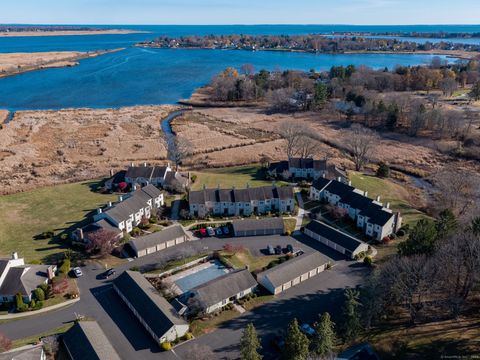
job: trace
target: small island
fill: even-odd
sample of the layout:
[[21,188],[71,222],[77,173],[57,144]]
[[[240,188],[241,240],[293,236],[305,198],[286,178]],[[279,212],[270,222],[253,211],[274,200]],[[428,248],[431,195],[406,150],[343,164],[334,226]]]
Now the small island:
[[146,33],[145,31],[122,29],[98,28],[79,26],[38,26],[30,25],[26,26],[8,25],[0,25],[0,37],[20,37],[43,36],[68,36],[91,35],[116,35],[140,33]]

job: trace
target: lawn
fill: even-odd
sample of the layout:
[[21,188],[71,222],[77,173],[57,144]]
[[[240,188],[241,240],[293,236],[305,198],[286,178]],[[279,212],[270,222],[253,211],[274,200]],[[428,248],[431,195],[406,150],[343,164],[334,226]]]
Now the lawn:
[[[240,188],[244,188],[248,185],[254,187],[267,186],[272,184],[272,181],[265,179],[264,173],[259,166],[241,166],[237,167],[231,167],[227,168],[211,169],[207,171],[197,172],[192,173],[198,177],[192,185],[192,190],[201,190],[204,186],[208,188],[216,188],[219,186],[222,188],[229,188],[233,187]],[[276,182],[280,185],[284,184],[284,182]]]
[[296,223],[296,219],[294,218],[285,218],[283,219],[285,226],[285,231],[288,232],[293,233],[295,229]]
[[369,197],[375,199],[378,194],[381,198],[380,201],[384,203],[390,202],[390,207],[395,211],[400,211],[402,215],[404,224],[413,224],[423,218],[427,218],[427,215],[416,209],[409,201],[410,198],[408,189],[388,179],[383,179],[373,176],[351,171],[349,174],[349,178],[352,182],[352,186],[364,191],[367,191]]
[[93,213],[95,209],[110,201],[115,200],[117,196],[100,194],[91,191],[98,182],[82,182],[38,189],[30,192],[19,193],[0,197],[0,250],[0,256],[9,256],[12,252],[17,251],[21,257],[25,257],[27,261],[47,261],[50,256],[65,251],[65,246],[55,239],[35,239],[39,234],[50,229],[54,230],[56,234],[76,228],[78,222],[84,221],[85,217]]
[[224,310],[216,315],[212,315],[212,317],[205,319],[197,319],[192,321],[190,325],[190,329],[193,335],[196,337],[212,332],[222,323],[232,319],[238,316],[240,313],[235,310]]
[[47,332],[36,335],[21,339],[15,340],[12,343],[12,348],[16,348],[21,347],[26,345],[38,343],[39,339],[45,337],[54,335],[58,334],[62,334],[69,330],[74,324],[75,323],[71,322],[60,327],[49,331]]
[[[277,259],[284,255],[275,255],[255,256],[250,253],[248,249],[237,252],[233,254],[222,251],[221,255],[225,256],[226,259],[236,268],[245,268],[245,266],[248,266],[250,272],[254,272],[256,270],[261,269],[267,266],[271,262]],[[272,246],[276,246],[273,243]]]

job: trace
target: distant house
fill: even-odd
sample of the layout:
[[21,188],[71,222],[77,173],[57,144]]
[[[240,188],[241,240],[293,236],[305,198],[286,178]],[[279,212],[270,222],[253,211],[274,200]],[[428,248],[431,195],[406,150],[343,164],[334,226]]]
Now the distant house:
[[288,160],[270,163],[267,171],[270,176],[275,177],[281,177],[305,179],[316,179],[323,177],[331,179],[337,179],[339,178],[344,182],[348,181],[346,173],[334,165],[330,165],[326,159],[322,160],[316,160],[312,158],[303,159],[301,158],[291,158]]
[[368,251],[369,245],[359,240],[352,236],[332,227],[322,222],[314,220],[305,226],[304,233],[310,237],[343,254],[352,259],[360,253]]
[[324,271],[331,260],[316,251],[311,253],[301,255],[293,258],[285,262],[258,274],[257,279],[258,283],[265,287],[270,292],[275,295],[280,293],[309,279]]
[[0,353],[0,360],[46,360],[46,356],[45,352],[43,348],[43,344],[33,345],[34,346],[23,347],[19,349],[14,349],[6,352]]
[[252,219],[247,219],[237,220],[232,222],[233,228],[233,232],[236,237],[247,236],[272,235],[279,235],[285,233],[285,227],[283,219],[280,217],[276,217],[274,218]]
[[211,313],[236,300],[243,298],[254,290],[257,284],[251,273],[246,269],[231,272],[209,281],[190,290],[191,296],[189,303],[193,303],[200,308],[203,313]]
[[0,303],[14,302],[16,294],[21,294],[24,302],[29,303],[32,299],[33,290],[42,284],[48,283],[55,275],[56,267],[55,265],[37,265],[25,264],[24,259],[18,257],[17,253],[13,253],[11,259],[0,259]]
[[400,229],[402,222],[400,212],[393,213],[388,202],[385,206],[380,202],[380,196],[375,200],[368,198],[368,193],[357,189],[348,184],[343,183],[335,180],[329,180],[324,178],[320,178],[314,181],[310,189],[310,199],[328,202],[331,205],[343,209],[350,218],[355,221],[357,227],[362,229],[366,235],[371,237],[377,240],[381,240],[385,237],[396,232]]
[[120,357],[96,321],[79,321],[62,336],[62,340],[68,355],[71,360],[120,360]]
[[143,186],[150,184],[167,189],[171,188],[175,190],[185,189],[189,186],[190,178],[189,173],[183,173],[173,170],[169,164],[162,166],[155,165],[151,166],[145,163],[141,166],[135,166],[133,163],[125,170],[120,171],[115,174],[111,173],[111,177],[105,183],[105,187],[108,189],[114,189],[120,182],[124,182],[132,186],[136,185]]
[[98,222],[98,221],[103,219],[107,221],[112,225],[120,230],[129,233],[133,230],[133,227],[139,225],[143,217],[149,219],[152,214],[152,210],[160,208],[164,203],[164,197],[162,192],[152,184],[150,184],[138,189],[134,188],[132,192],[126,195],[119,196],[119,201],[113,204],[109,203],[106,209],[99,208],[96,215],[94,215],[94,221]]
[[189,240],[187,235],[181,225],[174,225],[160,231],[133,239],[128,242],[136,257],[141,257],[171,247]]
[[367,343],[363,343],[352,346],[336,356],[334,360],[380,360],[380,358],[375,352],[371,346]]
[[190,191],[189,196],[189,201],[190,215],[194,217],[204,217],[210,214],[228,216],[249,216],[253,214],[264,214],[268,212],[287,213],[291,213],[295,207],[293,187],[289,186],[280,187],[274,186],[265,186],[261,187],[240,189],[205,189],[198,191]]
[[168,341],[172,341],[186,334],[189,328],[188,323],[180,317],[174,307],[163,297],[158,292],[140,272],[126,271],[115,279],[113,285],[115,290],[137,318],[158,344]]

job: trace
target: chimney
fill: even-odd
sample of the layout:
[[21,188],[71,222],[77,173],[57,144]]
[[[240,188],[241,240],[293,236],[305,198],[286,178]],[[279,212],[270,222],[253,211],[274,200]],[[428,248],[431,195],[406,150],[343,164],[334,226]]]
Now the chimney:
[[323,178],[326,178],[326,174],[324,172],[322,175]]
[[341,182],[341,177],[338,177],[337,180],[339,182]]
[[18,254],[17,252],[13,252],[11,256],[12,261],[13,260],[17,260],[18,258]]
[[81,241],[82,240],[83,241],[84,239],[84,235],[83,230],[84,229],[80,228],[78,230],[79,237]]
[[380,200],[381,198],[379,194],[376,198],[376,201],[379,202],[380,202]]
[[110,177],[113,177],[114,173],[114,170],[112,169],[110,169]]
[[390,209],[390,202],[387,202],[386,207],[388,209]]
[[102,214],[102,209],[100,208],[97,209],[97,214]]
[[53,266],[49,266],[47,269],[47,276],[49,281],[53,279],[55,276],[54,268]]
[[130,165],[132,167],[134,167],[134,163],[132,161]]
[[112,206],[112,202],[110,202],[112,201],[108,202],[108,207],[111,208]]
[[143,167],[147,167],[147,163],[145,161],[143,165],[145,166]]
[[123,201],[123,196],[121,195],[118,196],[118,201],[121,202]]
[[349,187],[350,186],[352,186],[352,183],[350,179],[348,182]]
[[368,197],[368,191],[365,191],[364,194],[365,197]]

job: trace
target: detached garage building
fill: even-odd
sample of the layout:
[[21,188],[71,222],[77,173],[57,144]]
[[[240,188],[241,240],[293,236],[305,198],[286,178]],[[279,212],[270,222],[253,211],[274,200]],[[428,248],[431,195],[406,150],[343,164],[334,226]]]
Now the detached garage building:
[[158,344],[168,341],[172,341],[186,334],[189,329],[189,324],[179,316],[175,309],[149,282],[140,272],[126,271],[114,280],[113,286],[115,290],[120,297],[130,309],[139,321]]
[[305,226],[304,233],[310,237],[339,252],[352,259],[354,259],[357,254],[368,251],[369,245],[331,226],[319,221],[313,221]]
[[161,231],[137,238],[128,242],[136,257],[140,257],[166,249],[189,240],[187,235],[181,225],[173,225]]
[[278,294],[294,286],[311,278],[324,271],[330,259],[315,251],[315,252],[298,256],[257,275],[257,281],[274,295]]
[[282,218],[277,217],[273,218],[253,219],[247,219],[232,221],[234,235],[238,237],[247,236],[274,235],[280,235],[285,232],[285,228],[284,223]]

